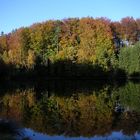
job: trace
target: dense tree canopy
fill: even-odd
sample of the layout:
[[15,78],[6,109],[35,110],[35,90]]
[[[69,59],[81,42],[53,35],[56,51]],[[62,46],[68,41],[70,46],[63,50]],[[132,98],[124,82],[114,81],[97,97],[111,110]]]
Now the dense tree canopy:
[[119,67],[125,70],[128,74],[132,75],[139,74],[140,72],[140,43],[138,43],[133,47],[129,47],[123,48],[120,50],[119,61]]
[[80,19],[76,18],[72,18],[61,20],[50,20],[42,23],[38,23],[31,25],[33,26],[18,29],[8,34],[2,33],[0,37],[0,55],[3,62],[9,65],[13,65],[17,68],[33,69],[36,65],[47,66],[49,62],[54,63],[62,61],[70,61],[65,69],[72,69],[71,66],[73,64],[86,64],[95,66],[95,65],[100,67],[105,70],[111,70],[114,66],[114,62],[116,63],[115,56],[121,46],[132,45],[137,42],[140,38],[140,19],[136,19],[136,20],[132,17],[128,17],[124,18],[119,22],[112,22],[106,18],[97,18],[95,19],[91,17],[83,18]]

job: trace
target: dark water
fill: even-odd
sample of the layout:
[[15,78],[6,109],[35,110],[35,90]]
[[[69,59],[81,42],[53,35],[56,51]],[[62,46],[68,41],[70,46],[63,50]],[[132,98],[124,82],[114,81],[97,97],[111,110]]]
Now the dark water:
[[18,83],[8,82],[4,84],[1,84],[0,93],[0,140],[55,140],[53,139],[62,140],[113,140],[139,140],[140,138],[140,82],[131,82],[129,81],[125,83],[115,82],[87,81],[89,80],[76,81],[70,81],[56,80],[58,81],[36,82],[32,83],[26,82],[22,82]]

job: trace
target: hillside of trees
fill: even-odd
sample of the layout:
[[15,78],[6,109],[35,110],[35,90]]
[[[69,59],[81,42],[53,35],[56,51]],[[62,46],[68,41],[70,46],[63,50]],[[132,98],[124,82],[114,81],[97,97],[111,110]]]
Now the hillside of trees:
[[42,77],[46,76],[55,77],[114,77],[118,75],[125,75],[124,73],[132,75],[135,73],[139,74],[140,70],[140,62],[139,55],[140,44],[136,43],[140,40],[140,19],[135,19],[131,17],[122,18],[120,22],[113,22],[106,18],[97,18],[87,17],[82,19],[74,18],[70,18],[62,20],[51,20],[44,22],[40,23],[36,23],[29,27],[23,27],[12,31],[11,33],[5,34],[2,31],[0,38],[0,76],[9,78],[11,77],[34,76],[36,75]]

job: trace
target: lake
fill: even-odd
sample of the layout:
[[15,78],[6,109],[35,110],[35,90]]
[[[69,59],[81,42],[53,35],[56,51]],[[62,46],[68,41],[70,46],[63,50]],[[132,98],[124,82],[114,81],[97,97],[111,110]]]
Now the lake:
[[67,140],[132,140],[140,140],[140,82],[135,82],[129,81],[125,82],[121,81],[104,81],[82,80],[50,80],[45,82],[39,81],[29,82],[25,81],[21,82],[9,82],[1,83],[0,92],[0,140]]

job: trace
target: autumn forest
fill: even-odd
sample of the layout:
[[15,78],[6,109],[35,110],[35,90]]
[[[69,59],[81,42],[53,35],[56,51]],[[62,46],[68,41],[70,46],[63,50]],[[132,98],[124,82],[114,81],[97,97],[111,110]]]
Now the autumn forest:
[[126,17],[117,22],[113,22],[106,18],[97,18],[88,17],[84,18],[71,18],[60,20],[51,20],[44,22],[40,23],[36,23],[28,27],[23,27],[14,30],[10,33],[6,34],[1,31],[0,42],[0,77],[6,79],[24,77],[73,77],[108,78],[129,77],[134,76],[138,76],[140,72],[140,58],[139,60],[140,52],[140,19],[135,19],[132,17]]

